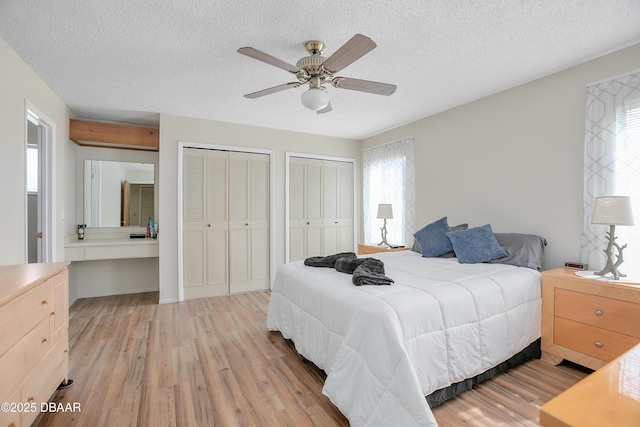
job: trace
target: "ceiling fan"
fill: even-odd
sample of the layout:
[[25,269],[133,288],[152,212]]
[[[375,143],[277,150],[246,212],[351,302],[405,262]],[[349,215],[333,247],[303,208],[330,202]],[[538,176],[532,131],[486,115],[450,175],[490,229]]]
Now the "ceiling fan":
[[299,60],[295,66],[254,48],[250,47],[241,47],[237,52],[282,69],[295,75],[298,81],[287,83],[244,95],[247,98],[252,99],[308,84],[310,88],[302,94],[302,104],[320,114],[328,112],[332,110],[325,84],[330,84],[336,88],[358,91],[388,96],[394,93],[396,89],[396,85],[352,78],[335,76],[335,74],[360,58],[378,46],[369,38],[360,34],[356,34],[328,58],[321,56],[325,46],[322,41],[312,40],[305,43],[305,47],[310,55]]

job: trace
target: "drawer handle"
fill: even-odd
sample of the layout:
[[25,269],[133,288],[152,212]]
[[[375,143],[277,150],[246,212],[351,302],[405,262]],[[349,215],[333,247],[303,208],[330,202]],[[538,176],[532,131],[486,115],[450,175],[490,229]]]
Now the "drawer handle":
[[55,316],[55,311],[53,311],[49,314],[52,316]]
[[597,316],[601,316],[603,314],[602,310],[598,309],[595,312],[595,313]]
[[41,305],[45,305],[48,304],[47,300],[42,300]]
[[9,427],[16,427],[16,426],[15,422],[11,422],[8,426]]
[[308,221],[307,220],[306,225],[310,225],[310,222]]
[[36,399],[35,398],[34,396],[30,396],[27,400],[29,401],[27,402],[32,402]]
[[42,341],[40,342],[44,343],[48,342],[48,338],[42,338]]
[[602,343],[598,341],[597,340],[594,344],[595,346],[599,348],[602,347]]
[[67,349],[64,350],[63,353],[68,353],[69,351],[68,347]]
[[338,224],[338,221],[334,221],[334,224]]

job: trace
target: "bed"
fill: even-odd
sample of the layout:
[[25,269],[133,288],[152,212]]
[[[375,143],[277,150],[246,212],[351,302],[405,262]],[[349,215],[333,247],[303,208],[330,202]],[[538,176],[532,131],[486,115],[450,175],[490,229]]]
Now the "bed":
[[298,352],[327,373],[323,391],[349,420],[352,426],[438,426],[425,396],[435,396],[434,402],[450,397],[451,389],[464,389],[469,380],[488,373],[516,360],[526,360],[526,354],[540,338],[541,275],[538,269],[502,263],[461,263],[457,257],[424,257],[420,252],[406,251],[374,254],[384,264],[385,274],[395,282],[390,286],[354,286],[350,276],[335,269],[310,267],[299,261],[283,265],[277,271],[268,309],[267,328],[293,341]]

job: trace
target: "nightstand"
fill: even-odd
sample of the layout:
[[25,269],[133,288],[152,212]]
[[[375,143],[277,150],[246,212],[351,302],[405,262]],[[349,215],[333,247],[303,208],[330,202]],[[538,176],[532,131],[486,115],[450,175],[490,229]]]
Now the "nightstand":
[[358,254],[362,255],[363,254],[372,254],[382,252],[390,252],[407,250],[410,248],[406,247],[392,248],[384,246],[380,246],[375,244],[370,244],[358,243]]
[[585,278],[576,275],[576,270],[559,268],[542,272],[542,360],[552,364],[557,364],[566,359],[592,369],[598,369],[636,345],[640,343],[640,285],[609,280]]

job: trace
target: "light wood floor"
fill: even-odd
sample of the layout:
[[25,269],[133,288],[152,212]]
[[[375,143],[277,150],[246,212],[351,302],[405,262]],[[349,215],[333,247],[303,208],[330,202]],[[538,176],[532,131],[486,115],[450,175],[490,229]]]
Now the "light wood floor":
[[[159,305],[157,292],[78,300],[70,309],[70,375],[75,385],[56,393],[55,402],[80,402],[81,412],[46,414],[40,419],[39,426],[257,426],[348,426],[348,422],[321,392],[325,374],[297,354],[292,344],[276,332],[266,331],[265,322],[269,291]],[[466,425],[473,426],[536,426],[539,406],[588,374],[569,366],[552,366],[535,360],[495,378],[434,409],[434,413],[441,427]]]

